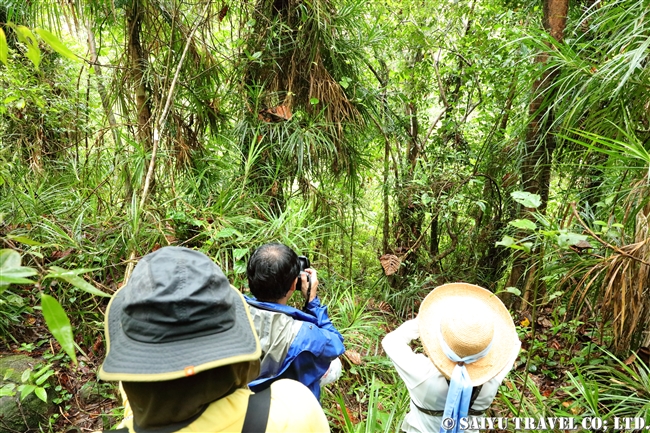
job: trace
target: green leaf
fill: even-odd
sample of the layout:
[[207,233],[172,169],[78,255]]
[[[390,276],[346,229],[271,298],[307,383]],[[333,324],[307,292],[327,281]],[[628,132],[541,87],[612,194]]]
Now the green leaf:
[[34,284],[35,282],[24,277],[34,276],[37,273],[34,269],[26,267],[19,267],[5,270],[0,268],[0,286],[3,286],[11,284]]
[[506,236],[503,237],[501,241],[497,242],[496,243],[497,246],[511,247],[512,246],[515,244],[515,240],[511,237],[506,235]]
[[41,296],[41,302],[42,312],[49,330],[59,343],[64,350],[72,360],[75,365],[77,364],[76,354],[75,354],[73,334],[69,318],[57,300],[52,296],[42,293]]
[[237,274],[242,274],[246,272],[246,262],[239,260],[234,263],[233,269],[236,275]]
[[579,242],[587,239],[588,236],[570,232],[563,231],[558,234],[556,240],[559,247],[563,248],[567,248],[570,246],[575,245]]
[[7,269],[19,267],[21,266],[21,257],[19,253],[13,250],[9,249],[2,249],[0,252],[0,269],[4,270]]
[[49,370],[44,374],[39,377],[35,380],[35,384],[40,386],[41,385],[51,376],[55,373],[54,370]]
[[1,62],[7,66],[8,66],[8,46],[5,33],[4,32],[2,28],[0,28],[0,62]]
[[36,387],[34,390],[34,392],[38,398],[42,400],[43,402],[47,403],[47,393],[45,389],[41,387]]
[[109,297],[112,296],[98,289],[76,274],[89,272],[89,269],[68,270],[52,265],[48,271],[50,273],[44,278],[57,278],[66,281],[79,289],[96,296]]
[[515,296],[519,296],[521,295],[521,291],[518,288],[514,287],[511,286],[504,289],[506,292],[514,294]]
[[218,232],[215,236],[215,238],[222,238],[229,237],[233,235],[238,234],[238,232],[236,229],[227,227],[228,228],[224,228]]
[[233,251],[233,256],[235,260],[239,260],[240,259],[245,255],[247,254],[249,250],[246,248],[238,248]]
[[13,383],[7,383],[1,388],[0,389],[0,397],[9,396],[14,396],[15,394],[15,384]]
[[72,60],[79,61],[78,57],[69,49],[53,34],[47,30],[41,28],[37,28],[33,31],[38,34],[50,47],[63,56],[68,58]]
[[27,49],[26,55],[32,62],[37,70],[38,70],[41,60],[41,55],[37,40],[29,28],[19,25],[14,25],[12,26],[16,33],[18,40],[26,45]]
[[29,369],[25,369],[27,370],[24,370],[21,376],[21,382],[26,383],[24,382],[28,382],[29,379],[31,374],[31,370]]
[[309,101],[311,105],[315,105],[319,103],[320,102],[319,99],[314,97],[315,98],[310,98],[310,100]]
[[36,387],[35,385],[27,384],[23,385],[19,385],[18,390],[21,392],[20,397],[21,401],[31,393],[33,392]]
[[541,204],[541,197],[537,194],[533,194],[528,192],[522,191],[515,191],[511,193],[512,198],[517,202],[523,205],[528,208],[538,208]]
[[532,221],[525,219],[518,219],[509,222],[509,225],[520,229],[531,230],[535,230],[537,229],[537,225]]
[[8,234],[7,238],[29,246],[45,246],[45,244],[35,241],[27,237],[23,236],[17,236]]

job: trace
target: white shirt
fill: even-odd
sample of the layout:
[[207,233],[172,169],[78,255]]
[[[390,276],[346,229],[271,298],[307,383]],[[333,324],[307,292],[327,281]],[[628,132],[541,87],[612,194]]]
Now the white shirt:
[[[418,410],[414,403],[421,408],[432,410],[444,410],[447,392],[449,386],[445,378],[425,354],[415,354],[408,344],[413,340],[419,338],[419,328],[417,318],[406,322],[393,331],[387,334],[382,341],[382,346],[406,385],[411,398],[410,411],[406,416],[401,426],[402,430],[408,433],[439,433],[442,417],[429,415]],[[481,411],[488,409],[495,397],[501,383],[507,374],[512,368],[520,349],[520,342],[518,338],[510,360],[498,375],[483,385],[479,394],[470,409]],[[467,433],[477,433],[477,430],[466,430]]]

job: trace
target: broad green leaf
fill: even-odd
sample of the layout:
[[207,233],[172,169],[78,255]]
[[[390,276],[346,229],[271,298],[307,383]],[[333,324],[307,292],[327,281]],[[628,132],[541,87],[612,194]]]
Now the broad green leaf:
[[39,386],[43,384],[47,379],[55,373],[54,370],[49,369],[46,373],[37,378],[34,383]]
[[515,244],[515,240],[511,237],[506,235],[506,236],[503,237],[501,241],[495,243],[498,246],[510,247]]
[[53,34],[47,30],[41,28],[37,28],[33,31],[38,34],[50,47],[63,56],[75,61],[79,60],[77,56],[69,49]]
[[511,193],[512,198],[517,202],[523,205],[528,208],[538,208],[541,204],[541,197],[537,194],[533,194],[528,192],[522,191],[515,191]]
[[9,284],[33,284],[35,282],[26,278],[37,274],[37,271],[31,268],[21,266],[21,257],[19,253],[10,249],[2,249],[0,252],[0,293],[4,292],[4,291]]
[[42,293],[41,296],[41,302],[42,312],[49,330],[59,343],[63,349],[72,360],[75,365],[77,364],[76,354],[75,354],[73,334],[69,318],[57,300],[52,296]]
[[311,105],[316,105],[320,102],[318,98],[313,97],[312,99],[311,97],[309,101]]
[[37,40],[32,32],[27,27],[19,25],[18,26],[14,25],[13,27],[16,32],[19,41],[25,44],[27,48],[26,56],[31,60],[37,70],[39,68],[41,60],[41,55]]
[[556,240],[559,247],[564,248],[568,248],[569,246],[576,245],[578,242],[586,240],[588,236],[570,232],[562,232],[558,234]]
[[15,394],[15,384],[13,383],[7,383],[1,388],[0,389],[0,397],[9,396],[14,396]]
[[26,383],[24,382],[28,382],[29,379],[31,374],[31,370],[29,369],[25,369],[27,370],[24,370],[21,376],[21,382]]
[[237,274],[241,274],[246,272],[246,263],[243,261],[239,260],[234,263],[233,269],[236,275]]
[[42,400],[43,402],[47,403],[47,394],[46,390],[42,387],[36,387],[34,390],[34,392],[38,398]]
[[238,248],[233,251],[233,256],[235,260],[239,260],[240,259],[245,255],[247,254],[249,250],[246,248]]
[[11,239],[26,245],[33,246],[45,246],[45,244],[35,241],[27,237],[23,236],[7,235],[7,238]]
[[509,222],[509,225],[520,229],[531,230],[535,230],[537,229],[537,225],[532,221],[525,219],[518,219]]
[[33,284],[35,282],[24,277],[34,276],[37,273],[34,269],[26,267],[17,267],[19,268],[5,269],[0,269],[0,286],[4,285],[13,284]]
[[0,269],[2,270],[12,268],[21,267],[21,258],[20,254],[16,251],[9,249],[2,249],[0,252]]
[[88,269],[68,270],[52,265],[48,271],[50,272],[45,278],[56,278],[61,279],[86,292],[98,296],[109,297],[112,296],[96,288],[81,277],[77,276],[77,274],[88,272]]
[[521,291],[518,288],[510,286],[510,287],[505,288],[505,290],[506,292],[514,294],[515,296],[519,296],[521,295]]
[[36,387],[37,386],[29,384],[19,385],[18,389],[21,393],[20,398],[22,400],[26,397],[31,393],[33,392]]
[[4,32],[2,28],[0,28],[0,62],[1,62],[7,66],[8,64],[8,46],[5,33]]
[[234,228],[224,228],[218,232],[215,236],[216,238],[220,238],[229,237],[235,234],[239,234],[238,233]]

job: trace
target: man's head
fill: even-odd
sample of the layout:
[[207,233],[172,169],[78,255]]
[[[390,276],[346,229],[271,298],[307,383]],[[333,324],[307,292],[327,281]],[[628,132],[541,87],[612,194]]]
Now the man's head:
[[249,286],[252,294],[260,301],[274,302],[284,297],[294,286],[297,278],[300,274],[300,265],[296,253],[290,248],[285,245],[278,243],[269,243],[260,247],[253,253],[248,262],[247,267],[247,274]]
[[202,253],[181,247],[165,247],[143,257],[136,266],[128,283],[115,293],[107,309],[105,327],[108,349],[106,357],[99,373],[101,379],[134,382],[165,381],[182,378],[215,368],[236,363],[258,360],[261,354],[259,342],[248,310],[241,294],[231,286],[219,267],[209,258]]

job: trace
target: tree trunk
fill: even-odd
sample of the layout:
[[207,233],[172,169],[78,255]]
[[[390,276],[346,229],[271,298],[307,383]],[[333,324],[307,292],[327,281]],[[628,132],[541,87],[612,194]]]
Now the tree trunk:
[[[539,79],[533,84],[532,91],[533,98],[529,107],[530,121],[527,129],[521,173],[521,182],[524,191],[540,195],[542,204],[537,210],[543,213],[547,205],[549,192],[552,156],[556,144],[554,135],[549,131],[553,121],[553,115],[550,102],[554,96],[549,90],[557,74],[557,70],[547,68]],[[552,37],[561,43],[563,39],[569,2],[565,0],[544,0],[543,11],[543,25]],[[531,265],[532,258],[519,253],[515,255],[512,271],[507,286],[516,286],[523,290],[525,300],[529,300],[534,287],[538,280],[532,273],[537,267]],[[545,53],[539,53],[536,58],[536,63],[542,65],[547,62],[549,56]],[[520,218],[530,218],[530,209],[521,207],[520,212]]]
[[133,81],[136,100],[136,110],[138,118],[137,138],[141,145],[147,150],[151,149],[152,145],[152,137],[150,101],[149,99],[145,77],[148,62],[140,39],[142,23],[142,17],[143,11],[141,7],[140,0],[133,0],[132,6],[127,15],[128,42],[128,49],[131,66],[131,73]]

